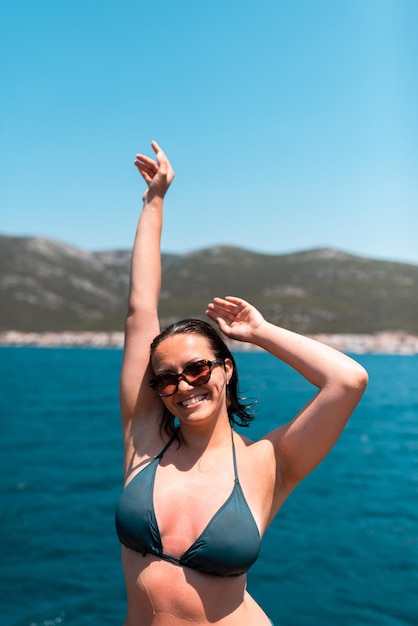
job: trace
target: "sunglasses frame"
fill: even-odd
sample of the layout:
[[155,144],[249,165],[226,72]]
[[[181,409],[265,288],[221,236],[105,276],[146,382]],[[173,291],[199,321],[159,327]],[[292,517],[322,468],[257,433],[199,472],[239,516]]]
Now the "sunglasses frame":
[[[190,385],[194,387],[205,384],[210,381],[213,366],[222,364],[225,361],[221,358],[217,358],[212,360],[205,359],[201,359],[190,364],[185,367],[182,372],[176,374],[169,372],[157,375],[149,380],[149,386],[156,392],[159,397],[169,397],[175,394],[178,390],[180,379],[182,379]],[[191,382],[186,378],[188,369],[200,364],[209,368],[208,376],[205,380],[201,380],[195,383]],[[167,394],[161,393],[157,390],[158,382],[166,376],[170,376],[176,379],[175,385],[175,390],[171,393]]]

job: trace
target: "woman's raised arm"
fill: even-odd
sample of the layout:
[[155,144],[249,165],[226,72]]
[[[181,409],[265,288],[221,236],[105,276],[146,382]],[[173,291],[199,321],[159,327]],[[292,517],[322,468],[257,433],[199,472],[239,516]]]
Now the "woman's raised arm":
[[277,484],[288,492],[313,469],[326,455],[335,443],[366,388],[368,377],[364,368],[351,358],[317,341],[271,324],[265,320],[258,310],[240,298],[228,297],[224,299],[217,298],[208,306],[207,315],[218,324],[221,330],[230,338],[251,343],[264,349],[288,364],[318,388],[318,392],[293,420],[269,433],[266,437],[273,443],[276,452],[278,479]]
[[160,244],[163,216],[163,204],[165,195],[174,177],[174,172],[168,159],[156,142],[152,142],[151,146],[155,153],[155,160],[141,154],[136,155],[135,164],[148,186],[143,196],[143,206],[138,223],[132,254],[128,309],[125,327],[125,341],[120,383],[120,400],[123,426],[126,440],[127,435],[131,430],[130,425],[133,417],[139,418],[154,409],[159,400],[148,386],[150,346],[152,339],[159,333],[158,308],[161,280],[161,257]]

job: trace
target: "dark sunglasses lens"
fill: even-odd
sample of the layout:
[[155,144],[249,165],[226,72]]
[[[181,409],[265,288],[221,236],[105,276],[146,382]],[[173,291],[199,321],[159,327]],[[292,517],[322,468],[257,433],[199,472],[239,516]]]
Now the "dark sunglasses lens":
[[198,363],[192,364],[188,366],[184,369],[183,374],[187,381],[189,383],[193,385],[203,384],[205,382],[209,379],[211,370],[209,364],[205,362],[206,363]]
[[174,394],[177,388],[178,377],[174,374],[165,374],[157,378],[155,390],[156,388],[157,393],[164,395],[170,395]]

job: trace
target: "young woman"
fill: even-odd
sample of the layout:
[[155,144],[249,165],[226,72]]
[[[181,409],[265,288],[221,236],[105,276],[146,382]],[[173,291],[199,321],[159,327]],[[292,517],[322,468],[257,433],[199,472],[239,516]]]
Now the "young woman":
[[218,333],[206,321],[186,320],[160,333],[157,315],[161,280],[160,242],[164,197],[175,175],[166,155],[154,141],[155,159],[138,153],[135,163],[147,185],[133,249],[130,291],[120,389],[125,461],[125,485],[116,514],[117,531],[122,545],[122,558],[127,590],[127,612],[125,626],[183,626],[187,624],[230,626],[268,626],[271,621],[246,590],[246,571],[257,558],[261,537],[291,491],[325,456],[335,443],[368,384],[366,371],[350,358],[320,343],[269,323],[252,305],[237,297],[214,298],[206,313],[227,337],[261,347],[292,367],[318,388],[317,393],[292,421],[269,432],[261,440],[254,442],[233,430],[232,423],[247,423],[251,417],[237,396],[237,374],[233,357]]

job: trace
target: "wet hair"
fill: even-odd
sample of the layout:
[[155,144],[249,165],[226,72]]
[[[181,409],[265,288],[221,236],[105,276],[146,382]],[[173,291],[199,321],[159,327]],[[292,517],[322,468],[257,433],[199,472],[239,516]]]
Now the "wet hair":
[[[218,332],[207,322],[197,319],[185,319],[172,324],[165,329],[152,341],[150,353],[152,357],[159,345],[166,339],[175,335],[191,333],[205,337],[216,358],[220,358],[224,361],[229,358],[232,363],[233,367],[232,375],[229,382],[226,387],[227,409],[229,419],[231,426],[234,424],[243,427],[248,427],[256,415],[248,410],[255,403],[243,403],[244,399],[239,397],[238,393],[238,375],[236,362],[230,350]],[[176,430],[175,425],[175,417],[166,407],[164,410],[162,426],[170,437]]]

